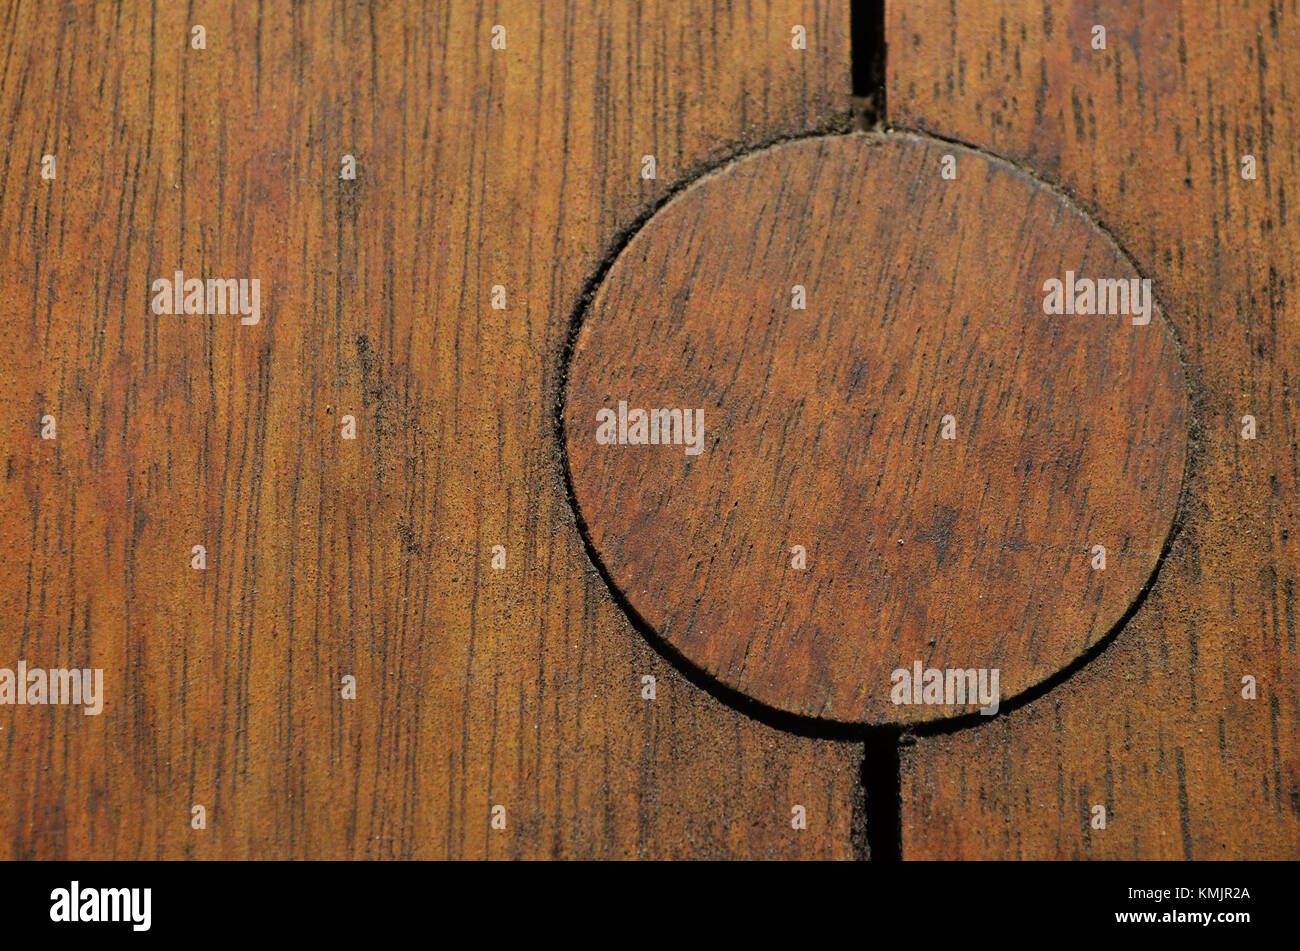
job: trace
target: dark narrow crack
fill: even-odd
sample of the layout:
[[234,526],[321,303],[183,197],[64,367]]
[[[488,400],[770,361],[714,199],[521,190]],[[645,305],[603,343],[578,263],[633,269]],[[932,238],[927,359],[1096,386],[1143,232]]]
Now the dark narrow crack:
[[[891,727],[869,729],[863,739],[863,758],[854,810],[853,852],[857,858],[896,863],[902,858],[901,824],[900,729]],[[851,27],[852,99],[855,128],[865,131],[882,131],[886,123],[886,55],[885,0],[850,0]]]
[[851,36],[852,92],[855,127],[860,130],[882,130],[886,122],[886,64],[887,44],[885,38],[885,0],[851,0]]
[[863,758],[857,800],[854,805],[853,850],[855,858],[881,862],[896,862],[902,859],[900,746],[902,734],[898,727],[876,727],[868,730],[863,740]]

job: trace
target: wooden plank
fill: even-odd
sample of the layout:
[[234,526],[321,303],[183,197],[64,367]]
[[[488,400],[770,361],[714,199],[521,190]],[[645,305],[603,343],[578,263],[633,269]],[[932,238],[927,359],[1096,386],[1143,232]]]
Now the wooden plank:
[[[1295,858],[1300,855],[1300,687],[1295,616],[1300,530],[1295,500],[1300,471],[1300,421],[1293,389],[1300,360],[1300,300],[1295,293],[1300,244],[1291,185],[1300,171],[1292,88],[1300,61],[1300,11],[1293,2],[1196,4],[1001,0],[979,5],[922,0],[889,6],[889,106],[892,125],[948,136],[1008,157],[1069,193],[1112,232],[1152,282],[1185,348],[1193,382],[1193,452],[1187,496],[1171,550],[1143,607],[1100,655],[1043,697],[979,729],[918,738],[902,755],[903,848],[906,857]],[[1246,414],[1258,421],[1258,439],[1241,438]],[[1093,805],[1107,808],[1107,828],[1092,828]],[[1093,26],[1106,27],[1106,49],[1092,49]],[[1243,698],[1244,676],[1258,679],[1257,699]],[[1254,155],[1259,177],[1244,179],[1242,159]]]
[[[563,492],[551,412],[560,348],[579,292],[617,236],[677,184],[741,147],[849,121],[848,11],[842,0],[755,0],[722,11],[707,3],[373,4],[158,4],[5,7],[0,126],[9,145],[0,184],[0,305],[10,317],[0,387],[5,490],[0,500],[0,663],[104,668],[105,712],[93,718],[68,707],[0,707],[0,855],[8,858],[850,856],[861,746],[789,735],[740,714],[684,679],[631,629],[587,560]],[[178,271],[199,278],[259,278],[262,319],[151,313],[152,282]],[[808,807],[808,831],[791,830],[794,803]],[[791,49],[792,25],[807,26],[809,50]],[[57,179],[39,178],[43,154],[57,154]],[[339,179],[343,154],[357,157],[356,181]],[[641,699],[641,676],[658,677],[657,700]],[[57,418],[57,439],[37,438],[45,414]],[[206,27],[206,50],[189,48],[192,24]],[[489,827],[492,805],[507,807],[505,830]],[[207,569],[191,569],[192,545],[206,546]],[[191,805],[206,807],[206,830],[191,829]],[[639,177],[645,154],[657,157],[657,179]],[[341,700],[343,676],[356,677],[357,700]],[[356,441],[341,439],[343,415],[356,417]],[[505,570],[491,569],[492,546],[505,546]],[[506,49],[491,49],[496,24],[506,26]],[[491,308],[492,286],[505,288],[506,309]]]

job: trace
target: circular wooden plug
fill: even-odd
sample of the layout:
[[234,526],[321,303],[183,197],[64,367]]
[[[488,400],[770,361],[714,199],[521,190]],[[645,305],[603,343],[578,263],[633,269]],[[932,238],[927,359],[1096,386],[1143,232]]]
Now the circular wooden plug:
[[1173,522],[1186,456],[1187,392],[1175,339],[1132,263],[1085,215],[1043,183],[983,153],[922,137],[890,134],[819,137],[780,145],[730,164],[683,190],[634,235],[613,263],[583,317],[568,371],[564,406],[565,440],[574,498],[589,547],[628,607],[688,662],[755,701],[791,714],[852,723],[909,723],[973,713],[987,697],[959,697],[973,670],[1001,704],[1071,664],[1117,626],[1152,578]]

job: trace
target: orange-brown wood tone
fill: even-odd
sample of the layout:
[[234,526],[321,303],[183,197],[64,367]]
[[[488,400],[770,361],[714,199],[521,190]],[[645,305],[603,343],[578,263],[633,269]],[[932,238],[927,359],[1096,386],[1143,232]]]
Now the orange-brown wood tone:
[[[928,705],[896,692],[895,671],[914,668],[998,670],[997,695],[1009,700],[1063,670],[1112,631],[1153,575],[1175,514],[1184,472],[1186,388],[1176,341],[1154,306],[1137,313],[1143,286],[1129,261],[1084,215],[1015,167],[948,143],[909,135],[816,137],[767,149],[702,180],[662,210],[629,243],[602,284],[579,334],[567,386],[567,439],[576,497],[597,556],[635,612],[688,660],[740,693],[788,713],[830,721],[898,724],[971,713],[982,705],[965,692]],[[1122,281],[1124,313],[1045,316],[1044,284],[1070,272]],[[1101,306],[1120,308],[1118,290]]]
[[[759,0],[721,12],[708,3],[74,4],[5,3],[1,14],[0,126],[8,154],[0,184],[0,306],[5,316],[0,381],[0,664],[103,667],[106,701],[98,718],[69,707],[0,707],[0,854],[9,857],[849,857],[860,753],[856,745],[789,735],[727,707],[677,674],[631,629],[587,559],[561,480],[552,409],[558,355],[579,293],[618,234],[670,188],[728,153],[798,131],[844,125],[850,112],[846,4]],[[151,282],[180,270],[196,278],[260,278],[262,320],[152,314]],[[809,51],[790,48],[794,23],[808,28]],[[792,804],[807,807],[808,830],[791,829]],[[44,153],[57,153],[56,179],[39,176]],[[357,179],[339,179],[344,154],[357,157]],[[43,415],[56,416],[57,439],[39,439]],[[206,546],[207,570],[190,568],[192,545]],[[356,701],[341,700],[342,676],[356,676]],[[191,805],[206,807],[206,830],[191,829]],[[506,829],[490,828],[492,805],[506,806]],[[342,440],[342,415],[356,417],[356,441]],[[657,179],[640,177],[645,154],[657,156]],[[192,25],[206,27],[206,50],[191,48]],[[656,700],[642,699],[642,676],[657,677]],[[491,48],[495,24],[506,25],[506,49]],[[492,570],[492,546],[505,546],[505,570]],[[492,286],[505,287],[506,309],[491,308]]]
[[[886,5],[884,129],[854,135],[849,0],[309,3],[41,4],[12,0],[0,6],[0,314],[0,666],[103,668],[105,708],[0,704],[0,858],[871,858],[1139,858],[1300,857],[1300,699],[1295,600],[1300,564],[1296,175],[1300,10],[1292,0],[1183,5],[1172,0],[901,0]],[[721,412],[707,455],[611,456],[572,436],[635,386],[642,404]],[[890,671],[919,649],[932,664],[1003,663],[1015,701],[991,718],[885,705]],[[1149,325],[1059,320],[1057,351],[1033,284],[1071,269],[1151,279],[1160,308]],[[860,430],[823,397],[803,410],[867,452],[842,464],[772,438],[809,383],[872,394],[886,428]],[[259,278],[261,317],[154,312],[155,280]],[[794,599],[807,628],[785,626],[791,535],[803,530],[817,598]],[[926,469],[949,401],[968,461],[956,475]],[[902,503],[883,512],[836,492],[889,469]],[[1011,559],[990,606],[971,577],[991,549]],[[905,523],[902,548],[855,561],[866,523],[876,535]],[[1088,568],[1093,530],[1120,536],[1101,578]],[[980,469],[1029,460],[1040,478],[999,484]],[[720,366],[746,402],[717,406]],[[726,572],[692,573],[708,545]],[[952,153],[958,178],[941,180],[935,159]],[[687,349],[716,362],[677,373]],[[666,312],[688,329],[656,340]],[[808,309],[790,310],[792,284],[809,291]]]
[[[1001,1],[973,4],[920,0],[889,6],[889,100],[892,123],[958,139],[1020,162],[1063,189],[1110,230],[1153,284],[1189,357],[1195,427],[1188,507],[1150,596],[1109,647],[1059,688],[981,729],[923,738],[904,751],[902,785],[903,854],[907,857],[1292,858],[1300,857],[1300,675],[1296,638],[1300,529],[1296,490],[1300,472],[1300,424],[1295,386],[1300,364],[1300,225],[1293,210],[1300,155],[1294,105],[1300,73],[1300,12],[1292,2],[1210,4]],[[1093,829],[1093,806],[1107,808],[1107,828]],[[1255,417],[1258,438],[1243,439],[1244,416]],[[1091,48],[1096,25],[1106,27],[1106,49]],[[1242,697],[1247,675],[1258,682],[1256,699]],[[1245,156],[1254,156],[1257,178],[1243,178]]]

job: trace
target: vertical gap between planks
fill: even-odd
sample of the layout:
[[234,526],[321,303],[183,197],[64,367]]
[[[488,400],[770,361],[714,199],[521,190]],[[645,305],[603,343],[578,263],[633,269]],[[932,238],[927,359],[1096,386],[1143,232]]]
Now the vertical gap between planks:
[[[860,821],[855,823],[854,850],[858,857],[887,862],[902,860],[901,821],[900,730],[896,728],[871,729],[864,738],[860,793],[861,801],[857,811]],[[855,128],[865,131],[883,129],[887,119],[886,96],[886,67],[885,0],[850,0],[851,28],[852,97]]]
[[885,0],[850,0],[851,30],[852,96],[855,129],[864,130],[882,130],[887,120],[885,84],[886,80]]

